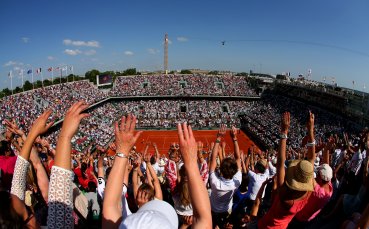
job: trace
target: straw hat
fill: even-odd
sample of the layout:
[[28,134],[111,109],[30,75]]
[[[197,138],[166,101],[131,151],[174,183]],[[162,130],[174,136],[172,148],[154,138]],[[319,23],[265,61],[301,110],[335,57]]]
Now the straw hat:
[[290,162],[286,172],[286,184],[290,189],[298,191],[313,191],[314,189],[313,183],[314,171],[313,165],[308,161],[306,160],[294,160]]

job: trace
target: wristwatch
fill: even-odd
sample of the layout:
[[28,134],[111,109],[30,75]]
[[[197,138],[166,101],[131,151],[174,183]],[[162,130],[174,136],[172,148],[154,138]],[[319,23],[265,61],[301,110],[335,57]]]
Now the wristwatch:
[[280,138],[283,139],[288,139],[288,138],[287,134],[280,134]]
[[127,158],[127,159],[130,157],[125,154],[121,152],[119,152],[114,155],[121,158]]

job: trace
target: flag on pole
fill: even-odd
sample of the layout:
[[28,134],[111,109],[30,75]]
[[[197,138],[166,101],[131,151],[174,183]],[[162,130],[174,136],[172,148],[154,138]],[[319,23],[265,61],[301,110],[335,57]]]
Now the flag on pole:
[[42,69],[41,68],[37,68],[39,69],[36,69],[36,74],[37,74],[41,73]]
[[64,68],[63,66],[61,70],[63,71],[67,71],[67,66],[64,66]]
[[27,72],[27,74],[31,74],[32,73],[32,69],[29,69]]
[[73,71],[73,66],[68,67],[70,68],[70,71]]
[[48,71],[51,72],[53,71],[53,67],[48,68]]
[[56,71],[60,70],[60,67],[56,67],[55,70]]
[[25,70],[21,69],[19,71],[19,76],[22,76],[23,75],[23,71]]
[[8,76],[10,78],[14,77],[12,75],[12,71],[9,71]]

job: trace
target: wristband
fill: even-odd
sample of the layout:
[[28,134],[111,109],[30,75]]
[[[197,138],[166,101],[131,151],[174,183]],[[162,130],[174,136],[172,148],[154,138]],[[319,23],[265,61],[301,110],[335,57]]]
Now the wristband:
[[121,158],[127,158],[128,160],[128,156],[123,153],[119,152],[114,155]]
[[221,141],[217,139],[216,142],[216,143],[220,143]]
[[234,142],[237,142],[237,139],[233,139]]
[[288,138],[287,134],[280,134],[280,138],[283,139],[288,139]]
[[306,147],[311,147],[316,145],[316,141],[314,140],[313,142],[309,143],[306,144]]

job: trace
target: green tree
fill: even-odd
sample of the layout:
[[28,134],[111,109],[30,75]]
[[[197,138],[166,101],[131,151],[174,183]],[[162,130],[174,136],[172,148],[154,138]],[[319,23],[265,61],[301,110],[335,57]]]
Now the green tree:
[[85,78],[89,80],[89,81],[94,83],[95,85],[96,83],[96,76],[99,75],[100,75],[100,71],[99,71],[95,69],[88,71],[85,73]]
[[33,88],[33,86],[31,82],[27,80],[24,82],[23,88],[24,86],[25,91],[32,90]]
[[186,69],[183,70],[182,69],[180,73],[183,74],[192,74],[192,72],[190,70]]
[[137,73],[136,68],[130,68],[126,69],[123,73],[123,75],[136,75]]
[[207,74],[212,75],[218,75],[220,73],[217,71],[211,71]]

